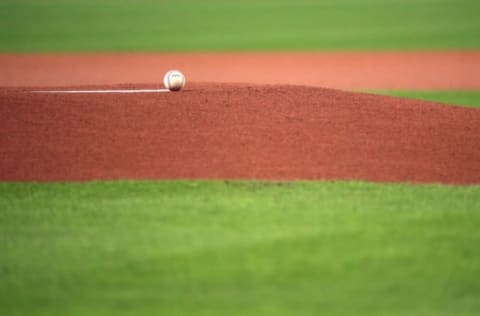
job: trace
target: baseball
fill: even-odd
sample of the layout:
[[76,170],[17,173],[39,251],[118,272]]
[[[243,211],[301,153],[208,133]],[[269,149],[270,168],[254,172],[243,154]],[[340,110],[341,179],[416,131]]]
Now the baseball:
[[185,77],[180,71],[176,70],[170,70],[165,74],[164,79],[164,86],[171,91],[180,91],[185,85],[186,80]]

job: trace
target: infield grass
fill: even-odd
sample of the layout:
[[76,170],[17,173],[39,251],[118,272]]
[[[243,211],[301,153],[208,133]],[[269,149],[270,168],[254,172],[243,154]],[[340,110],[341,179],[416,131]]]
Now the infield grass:
[[118,182],[38,184],[0,183],[0,315],[305,315],[478,315],[480,308],[480,186],[405,185],[350,182],[292,182],[288,183],[197,181]]
[[0,51],[9,52],[98,51],[207,51],[278,50],[330,50],[463,49],[480,48],[480,21],[478,17],[480,2],[473,0],[305,0],[249,0],[235,1],[213,0],[185,0],[179,1],[129,0],[1,0],[0,5]]
[[471,107],[480,108],[480,91],[407,91],[391,90],[389,91],[373,91],[372,93],[387,95],[410,98],[424,100],[439,102],[451,105],[458,105]]

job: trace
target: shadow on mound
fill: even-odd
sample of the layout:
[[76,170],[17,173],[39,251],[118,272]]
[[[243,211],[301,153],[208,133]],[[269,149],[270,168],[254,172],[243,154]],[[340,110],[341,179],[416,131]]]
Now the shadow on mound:
[[[113,179],[173,179],[182,178],[229,179],[356,179],[387,182],[434,182],[464,184],[480,183],[480,110],[460,107],[452,107],[429,102],[300,86],[256,86],[225,84],[192,84],[181,93],[109,94],[32,94],[23,89],[0,89],[0,125],[2,129],[0,140],[0,181],[43,181]],[[81,87],[98,89],[155,88],[151,86],[122,85],[103,87]]]

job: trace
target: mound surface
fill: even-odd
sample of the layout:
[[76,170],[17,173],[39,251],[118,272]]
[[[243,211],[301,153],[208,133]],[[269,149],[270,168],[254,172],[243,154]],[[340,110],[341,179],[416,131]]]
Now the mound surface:
[[[168,179],[181,178],[234,179],[356,179],[378,181],[433,182],[465,184],[480,183],[480,110],[447,106],[435,103],[309,87],[281,86],[257,86],[222,84],[192,84],[182,93],[112,94],[33,94],[24,89],[0,89],[0,181],[41,181],[115,179]],[[103,89],[125,88],[128,86],[98,87],[92,88]]]

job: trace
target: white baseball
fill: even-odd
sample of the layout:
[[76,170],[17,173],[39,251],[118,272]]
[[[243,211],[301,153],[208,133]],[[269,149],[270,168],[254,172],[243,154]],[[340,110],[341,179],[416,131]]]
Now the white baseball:
[[170,70],[165,74],[164,79],[164,86],[171,91],[180,91],[185,85],[186,81],[185,77],[180,71],[176,70]]

